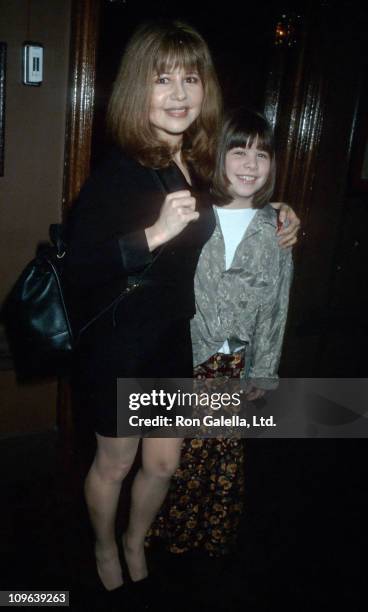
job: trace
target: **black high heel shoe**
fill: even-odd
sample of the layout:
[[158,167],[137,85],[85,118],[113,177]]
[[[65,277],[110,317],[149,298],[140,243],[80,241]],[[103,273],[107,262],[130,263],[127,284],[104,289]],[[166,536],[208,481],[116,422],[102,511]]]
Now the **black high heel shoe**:
[[129,568],[125,557],[123,540],[121,540],[121,546],[119,546],[119,555],[123,573],[124,582],[127,586],[131,600],[134,604],[136,610],[149,610],[155,607],[154,597],[157,585],[150,575],[136,581],[133,581],[130,575]]
[[128,588],[126,582],[113,589],[107,589],[103,583],[101,579],[97,570],[97,566],[95,562],[94,567],[94,582],[96,586],[95,593],[97,599],[96,603],[98,609],[98,605],[97,600],[102,605],[101,609],[106,609],[105,605],[107,605],[109,610],[120,610],[122,605],[126,603],[129,599]]
[[129,584],[129,590],[131,599],[134,603],[135,609],[140,610],[152,610],[157,608],[155,595],[156,593],[156,584],[150,575],[138,581],[131,581]]

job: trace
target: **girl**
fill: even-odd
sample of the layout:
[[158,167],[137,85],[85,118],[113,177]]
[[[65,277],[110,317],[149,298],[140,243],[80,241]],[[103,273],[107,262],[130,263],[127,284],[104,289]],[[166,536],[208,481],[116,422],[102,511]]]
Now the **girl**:
[[[220,136],[212,191],[216,221],[215,231],[202,250],[195,276],[196,313],[191,328],[196,378],[236,377],[244,376],[248,379],[247,398],[253,400],[262,397],[266,390],[277,387],[277,372],[287,314],[290,284],[292,277],[292,257],[290,249],[279,249],[275,237],[278,216],[269,203],[275,180],[275,154],[272,130],[262,115],[241,109],[232,113],[225,122]],[[243,442],[238,439],[185,440],[181,465],[175,475],[165,508],[157,519],[151,534],[168,538],[172,552],[182,552],[203,546],[211,555],[226,552],[235,538],[242,508],[243,478]]]

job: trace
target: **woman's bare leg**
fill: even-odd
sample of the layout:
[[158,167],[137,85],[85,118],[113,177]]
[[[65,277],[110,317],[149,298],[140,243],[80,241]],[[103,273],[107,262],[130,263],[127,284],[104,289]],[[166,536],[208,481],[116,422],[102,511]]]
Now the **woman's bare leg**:
[[168,490],[171,477],[179,465],[182,439],[152,438],[145,438],[142,444],[142,466],[135,478],[132,489],[132,498],[128,528],[123,537],[124,554],[129,568],[130,576],[134,582],[145,578],[148,574],[144,550],[144,542],[146,534],[165,498]]
[[86,479],[84,487],[86,500],[90,517],[96,538],[95,550],[97,569],[100,578],[106,589],[111,590],[121,585],[123,581],[115,535],[115,518],[123,479],[130,470],[137,451],[139,440],[135,438],[115,438],[107,437],[96,434],[97,442],[97,452]]

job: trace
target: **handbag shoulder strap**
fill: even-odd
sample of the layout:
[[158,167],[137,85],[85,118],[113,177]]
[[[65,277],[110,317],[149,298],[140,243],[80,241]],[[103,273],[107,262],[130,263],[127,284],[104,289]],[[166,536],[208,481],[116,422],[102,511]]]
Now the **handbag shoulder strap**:
[[51,224],[49,228],[49,235],[51,242],[57,249],[57,254],[58,258],[62,258],[65,255],[67,247],[65,239],[65,226],[60,223],[56,224]]

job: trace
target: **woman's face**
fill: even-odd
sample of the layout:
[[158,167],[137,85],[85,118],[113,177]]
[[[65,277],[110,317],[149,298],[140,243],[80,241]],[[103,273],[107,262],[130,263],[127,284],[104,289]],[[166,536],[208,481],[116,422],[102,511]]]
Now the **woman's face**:
[[155,76],[153,82],[150,105],[149,118],[150,123],[160,140],[174,146],[180,143],[185,132],[200,114],[204,95],[203,86],[199,74],[195,71],[188,72],[182,68],[177,68],[170,72],[166,72]]

